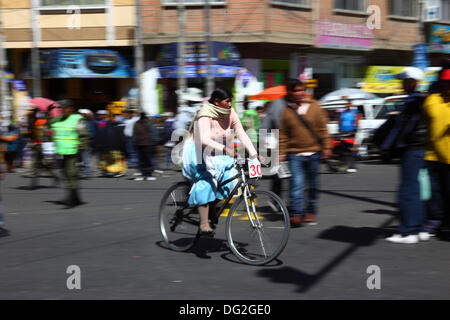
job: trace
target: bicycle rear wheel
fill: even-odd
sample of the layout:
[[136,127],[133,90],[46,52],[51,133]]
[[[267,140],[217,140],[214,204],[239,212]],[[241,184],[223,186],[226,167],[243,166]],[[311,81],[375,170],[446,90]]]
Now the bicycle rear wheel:
[[251,190],[251,197],[248,201],[250,210],[250,216],[247,212],[244,197],[243,195],[236,199],[228,214],[226,226],[226,234],[228,243],[232,251],[240,261],[252,265],[262,265],[268,263],[280,255],[287,243],[290,229],[290,221],[288,211],[281,199],[273,192],[261,190]]
[[160,228],[164,241],[169,248],[176,251],[186,251],[193,247],[198,239],[199,235],[199,215],[196,208],[188,205],[189,192],[191,187],[191,183],[183,181],[172,185],[166,192],[161,200],[160,209]]

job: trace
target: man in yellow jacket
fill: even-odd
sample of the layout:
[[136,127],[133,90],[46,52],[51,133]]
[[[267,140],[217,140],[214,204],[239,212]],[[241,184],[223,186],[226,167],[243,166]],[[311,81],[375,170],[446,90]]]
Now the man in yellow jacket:
[[441,92],[432,94],[425,100],[424,107],[429,129],[429,133],[425,158],[429,172],[431,182],[432,196],[429,204],[428,225],[429,229],[428,232],[436,232],[442,220],[441,230],[450,227],[450,69],[444,69],[440,76],[440,84]]

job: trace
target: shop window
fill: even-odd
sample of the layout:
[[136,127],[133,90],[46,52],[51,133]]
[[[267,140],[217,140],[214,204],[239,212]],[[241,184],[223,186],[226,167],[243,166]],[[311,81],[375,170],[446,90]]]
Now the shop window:
[[345,10],[354,11],[365,11],[366,9],[366,1],[356,0],[335,0],[335,9]]
[[390,0],[389,3],[389,11],[390,15],[396,16],[407,17],[416,17],[417,15],[417,0]]
[[272,5],[273,4],[280,5],[288,5],[301,6],[310,7],[311,5],[311,0],[271,0]]
[[64,6],[74,6],[72,5],[79,6],[102,5],[106,5],[106,0],[40,0],[40,6],[44,6],[42,7],[49,6],[59,7]]
[[343,63],[342,66],[342,77],[345,78],[363,78],[365,74],[365,66],[361,64],[349,63]]

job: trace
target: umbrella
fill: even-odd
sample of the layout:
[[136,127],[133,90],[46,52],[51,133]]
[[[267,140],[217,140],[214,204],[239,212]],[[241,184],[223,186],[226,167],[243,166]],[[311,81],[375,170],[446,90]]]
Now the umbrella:
[[280,85],[274,87],[268,88],[262,91],[257,94],[253,95],[248,98],[250,100],[273,100],[278,99],[284,97],[287,93],[286,88],[284,85]]
[[324,96],[320,99],[320,103],[325,103],[334,101],[339,100],[352,99],[350,100],[359,99],[378,99],[379,97],[373,94],[359,89],[353,88],[343,88],[329,93]]
[[45,98],[35,98],[30,100],[30,104],[38,108],[38,110],[39,110],[43,112],[48,112],[49,107],[53,105],[55,108],[51,109],[50,112],[50,116],[53,117],[61,116],[62,115],[62,111],[59,104],[56,102],[52,100]]

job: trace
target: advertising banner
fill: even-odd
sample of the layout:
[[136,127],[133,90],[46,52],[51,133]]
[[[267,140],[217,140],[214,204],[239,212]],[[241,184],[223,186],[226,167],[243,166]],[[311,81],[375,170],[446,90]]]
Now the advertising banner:
[[[403,93],[402,81],[395,78],[395,75],[401,73],[405,67],[403,66],[369,66],[365,77],[362,82],[362,90],[373,93]],[[418,90],[423,91],[427,90],[432,82],[436,81],[437,79],[438,72],[440,68],[433,67],[425,69],[425,76],[424,80],[418,83]]]
[[368,28],[365,24],[351,24],[325,20],[321,20],[316,23],[316,47],[325,48],[356,50],[372,50],[373,31]]
[[450,25],[442,25],[436,24],[431,27],[430,44],[430,51],[433,52],[450,53]]

